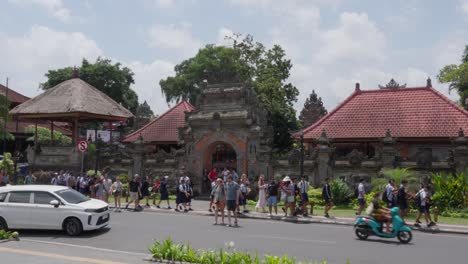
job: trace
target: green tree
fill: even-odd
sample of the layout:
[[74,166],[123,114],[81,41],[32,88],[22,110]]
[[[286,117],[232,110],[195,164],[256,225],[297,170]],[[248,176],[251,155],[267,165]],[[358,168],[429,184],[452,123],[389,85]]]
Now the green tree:
[[7,140],[14,140],[14,139],[13,135],[12,135],[6,131],[5,130],[5,124],[10,121],[10,116],[8,115],[10,104],[6,96],[0,94],[0,140],[1,142],[4,138]]
[[468,45],[466,45],[464,52],[461,59],[461,64],[457,65],[455,64],[447,65],[441,69],[438,76],[438,80],[442,83],[449,83],[449,89],[457,91],[460,97],[460,105],[461,105],[468,109],[468,107],[465,101],[468,97]]
[[298,129],[298,124],[293,104],[297,99],[298,89],[288,81],[292,64],[286,57],[285,51],[278,44],[267,50],[262,43],[254,42],[253,37],[249,35],[242,39],[240,34],[233,37],[229,37],[232,41],[232,47],[218,46],[210,44],[199,50],[195,56],[186,60],[175,66],[175,76],[161,80],[160,84],[162,91],[166,97],[167,102],[178,101],[185,99],[194,104],[201,91],[202,83],[205,79],[208,83],[237,82],[245,83],[254,89],[260,101],[269,113],[269,119],[274,129],[274,147],[278,150],[290,149],[292,143],[290,132]]
[[[38,139],[38,143],[42,144],[43,145],[51,145],[49,144],[58,145],[70,145],[71,143],[71,138],[58,131],[54,131],[54,140],[55,141],[51,142],[51,130],[47,128],[42,127],[38,127],[37,130]],[[26,133],[31,133],[34,135],[26,140],[30,141],[34,141],[35,137],[35,128],[31,126],[26,128]]]
[[[135,113],[138,106],[138,96],[130,87],[134,82],[133,73],[130,68],[124,67],[119,63],[114,63],[114,65],[110,59],[104,59],[99,57],[94,64],[85,59],[82,60],[82,65],[78,69],[80,78],[98,89],[128,109],[133,113]],[[40,86],[45,90],[51,88],[62,82],[73,78],[73,67],[66,67],[55,70],[50,70],[44,75],[47,77],[47,81]]]

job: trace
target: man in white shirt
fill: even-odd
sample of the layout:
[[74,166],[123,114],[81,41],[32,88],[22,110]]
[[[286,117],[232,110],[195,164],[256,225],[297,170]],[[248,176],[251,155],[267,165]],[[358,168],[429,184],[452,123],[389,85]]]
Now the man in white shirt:
[[364,181],[362,178],[359,180],[358,189],[358,198],[359,206],[358,210],[357,215],[361,215],[362,212],[366,206],[365,195],[365,190]]
[[105,202],[108,203],[109,197],[111,194],[111,187],[113,182],[112,181],[108,176],[107,174],[108,173],[104,174],[103,184],[105,193]]
[[227,179],[230,173],[231,172],[227,169],[229,168],[225,168],[222,173],[223,178],[224,182],[227,182]]
[[[185,185],[186,186],[190,187],[191,190],[191,183],[190,178],[186,175],[181,177],[180,176],[179,182],[181,185],[183,181]],[[188,211],[193,211],[193,209],[191,207],[191,199],[188,199],[186,205],[188,205]],[[193,193],[190,194],[193,195]]]
[[437,224],[436,223],[432,221],[429,208],[430,208],[430,193],[427,185],[424,185],[422,189],[416,194],[416,198],[415,199],[417,204],[419,208],[419,212],[416,218],[415,225],[416,227],[420,227],[421,222],[420,221],[420,217],[424,214],[428,228],[433,226]]

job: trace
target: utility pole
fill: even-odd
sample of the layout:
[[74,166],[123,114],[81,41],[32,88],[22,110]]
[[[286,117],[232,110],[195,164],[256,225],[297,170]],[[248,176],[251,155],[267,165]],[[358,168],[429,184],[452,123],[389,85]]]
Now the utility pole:
[[304,154],[305,156],[304,149],[304,132],[302,128],[301,132],[300,141],[300,142],[301,159],[300,160],[300,173],[301,179],[304,175]]
[[5,99],[5,103],[4,107],[5,107],[4,121],[3,128],[3,142],[2,153],[4,154],[6,151],[6,143],[7,137],[6,139],[7,134],[7,130],[6,132],[7,126],[7,119],[9,110],[8,103],[8,85],[9,79],[7,76],[6,80],[6,84]]

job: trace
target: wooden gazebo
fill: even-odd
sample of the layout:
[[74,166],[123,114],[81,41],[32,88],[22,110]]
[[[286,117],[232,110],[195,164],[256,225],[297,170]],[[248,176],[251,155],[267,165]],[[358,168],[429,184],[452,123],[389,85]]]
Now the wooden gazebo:
[[78,129],[80,123],[92,123],[120,121],[125,121],[134,116],[130,111],[93,86],[78,78],[74,78],[63,82],[35,97],[13,108],[9,113],[16,120],[26,120],[34,122],[36,130],[35,145],[37,145],[37,123],[44,120],[51,121],[51,138],[53,142],[53,121],[69,123],[72,130],[72,141],[74,146],[78,140]]

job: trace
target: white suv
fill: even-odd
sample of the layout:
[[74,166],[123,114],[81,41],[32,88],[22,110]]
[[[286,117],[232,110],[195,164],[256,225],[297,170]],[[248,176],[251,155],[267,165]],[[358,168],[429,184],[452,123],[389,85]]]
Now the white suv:
[[94,199],[90,199],[78,192],[70,188],[63,186],[39,185],[23,185],[19,186],[8,186],[0,187],[0,229],[34,229],[57,230],[64,230],[69,236],[75,236],[79,234],[83,231],[99,229],[109,225],[110,218],[108,204],[102,201]]

